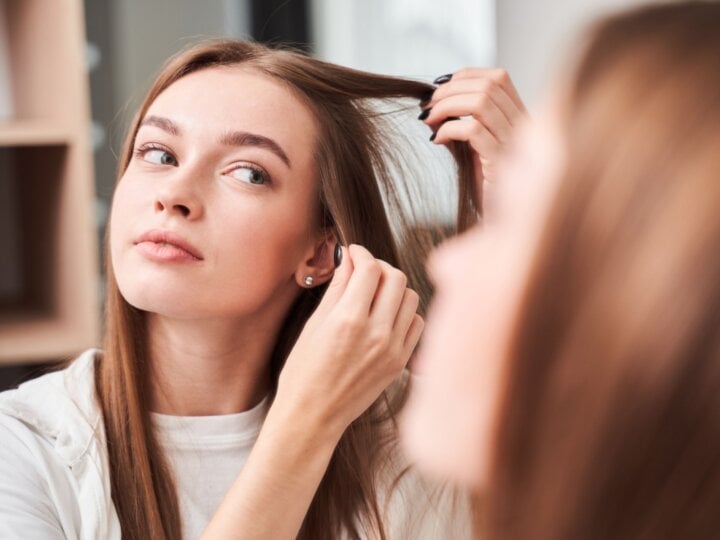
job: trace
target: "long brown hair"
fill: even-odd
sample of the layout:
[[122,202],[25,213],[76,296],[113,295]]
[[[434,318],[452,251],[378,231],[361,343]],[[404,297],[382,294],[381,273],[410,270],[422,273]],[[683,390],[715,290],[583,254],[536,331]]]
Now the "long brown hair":
[[720,4],[686,3],[642,8],[607,19],[596,26],[572,79],[563,119],[568,163],[536,254],[507,361],[488,490],[480,527],[487,539],[711,538],[720,530],[720,194]]
[[[243,65],[283,82],[312,109],[320,126],[319,142],[314,151],[323,226],[333,229],[343,242],[363,244],[376,256],[403,270],[426,306],[431,291],[423,267],[423,259],[438,232],[412,226],[410,212],[414,189],[398,175],[405,158],[390,136],[393,127],[372,101],[425,97],[433,87],[421,82],[365,73],[319,61],[296,51],[271,49],[255,43],[217,39],[194,46],[171,59],[162,70],[144,100],[131,124],[119,162],[118,180],[128,166],[140,121],[156,97],[178,79],[192,72],[216,66]],[[181,524],[172,476],[152,431],[147,407],[149,369],[144,314],[127,303],[118,290],[110,261],[107,256],[107,305],[104,357],[98,369],[97,388],[104,415],[110,459],[113,498],[125,538],[180,538]],[[336,538],[342,530],[352,538],[360,538],[360,528],[384,539],[381,509],[378,502],[379,472],[394,441],[394,413],[404,397],[402,390],[392,399],[384,394],[370,409],[350,425],[340,441],[304,521],[299,537],[311,539]],[[275,383],[287,355],[307,319],[317,305],[325,289],[301,292],[286,318],[270,362]],[[459,188],[458,229],[466,228],[478,215],[472,194],[472,170],[468,146],[458,145],[452,148],[458,167]]]

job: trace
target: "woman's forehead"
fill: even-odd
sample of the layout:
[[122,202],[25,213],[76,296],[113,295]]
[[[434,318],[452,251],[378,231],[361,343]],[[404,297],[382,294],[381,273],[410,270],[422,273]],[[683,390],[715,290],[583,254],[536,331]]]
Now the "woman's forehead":
[[239,66],[223,66],[203,69],[193,72],[175,81],[158,96],[150,106],[150,110],[161,108],[175,108],[178,114],[204,113],[227,121],[264,119],[265,121],[280,120],[282,125],[314,120],[311,109],[281,81],[252,69]]
[[145,118],[151,116],[171,119],[181,129],[203,136],[218,136],[227,132],[240,130],[258,134],[275,140],[290,153],[298,155],[298,160],[302,161],[301,154],[307,153],[312,154],[311,141],[315,140],[317,132],[317,122],[311,109],[283,82],[253,69],[240,66],[224,66],[204,69],[189,74],[174,82],[153,101],[146,112]]

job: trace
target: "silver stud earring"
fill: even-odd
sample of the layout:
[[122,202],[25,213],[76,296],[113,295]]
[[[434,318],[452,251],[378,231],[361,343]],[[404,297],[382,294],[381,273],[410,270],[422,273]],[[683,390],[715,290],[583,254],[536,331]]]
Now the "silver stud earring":
[[314,278],[312,276],[308,275],[304,277],[304,283],[307,287],[311,287],[312,286],[314,282]]

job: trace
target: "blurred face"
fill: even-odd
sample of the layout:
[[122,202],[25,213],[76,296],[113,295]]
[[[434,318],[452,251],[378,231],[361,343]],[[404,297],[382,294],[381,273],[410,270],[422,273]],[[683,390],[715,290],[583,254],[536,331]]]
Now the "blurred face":
[[401,427],[405,446],[411,458],[429,473],[464,484],[476,486],[484,481],[491,444],[491,436],[502,386],[502,369],[511,330],[549,200],[562,163],[561,147],[556,118],[546,114],[538,117],[535,123],[524,126],[502,169],[497,185],[487,187],[483,225],[441,246],[431,257],[429,265],[436,288],[436,295],[429,314],[416,369],[413,388]]
[[132,158],[117,187],[113,202],[110,236],[112,264],[121,293],[130,304],[153,313],[182,318],[243,317],[289,305],[298,290],[295,273],[316,240],[317,188],[314,176],[313,150],[317,136],[316,122],[310,110],[281,83],[251,70],[235,66],[206,69],[184,76],[161,93],[148,109],[137,134]]

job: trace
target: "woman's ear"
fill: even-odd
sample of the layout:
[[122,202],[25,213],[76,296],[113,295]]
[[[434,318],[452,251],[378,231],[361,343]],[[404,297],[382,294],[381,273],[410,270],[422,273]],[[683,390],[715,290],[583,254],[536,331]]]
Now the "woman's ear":
[[303,288],[312,288],[318,285],[324,284],[332,278],[336,266],[335,261],[335,252],[338,242],[336,233],[332,230],[328,230],[318,238],[299,265],[295,273],[295,279],[297,284]]

